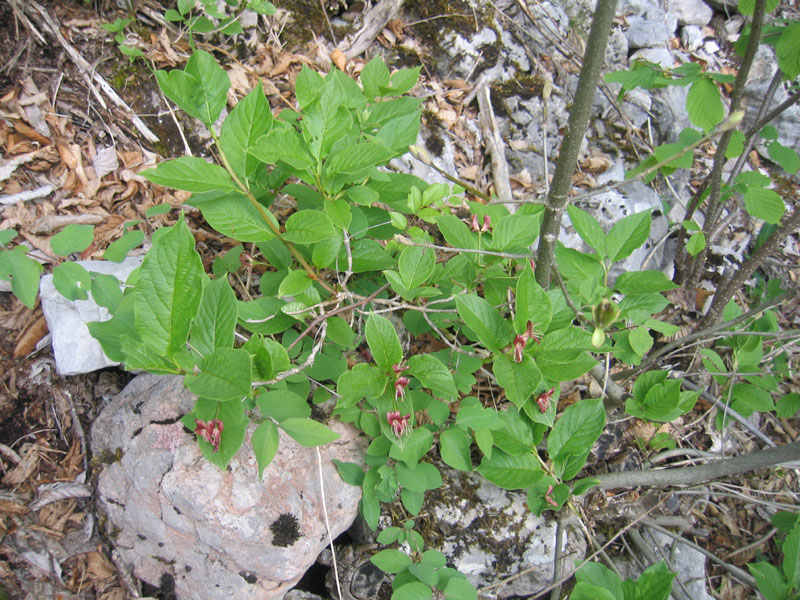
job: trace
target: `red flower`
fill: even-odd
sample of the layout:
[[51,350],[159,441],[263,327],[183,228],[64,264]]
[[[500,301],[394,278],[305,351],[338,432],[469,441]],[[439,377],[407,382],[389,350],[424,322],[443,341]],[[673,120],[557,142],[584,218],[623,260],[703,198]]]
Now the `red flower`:
[[551,495],[553,491],[553,486],[554,485],[550,484],[546,493],[544,497],[544,500],[549,504],[555,507],[558,507],[559,505],[551,496]]
[[553,388],[537,396],[536,401],[538,405],[541,412],[544,413],[548,411],[550,401],[555,391],[555,388]]
[[491,220],[489,215],[484,215],[483,220],[482,226],[480,230],[482,232],[486,232],[490,230],[491,228]]
[[401,366],[399,363],[394,365],[393,364],[392,368],[395,374],[399,376],[402,372],[407,370],[411,367],[407,366]]
[[213,419],[206,422],[196,418],[196,426],[195,433],[213,446],[213,451],[218,452],[221,439],[221,435],[224,428],[224,424],[221,420]]
[[403,415],[402,417],[399,411],[394,411],[387,413],[387,421],[391,427],[394,433],[397,437],[401,437],[409,432],[408,425],[410,414]]
[[527,337],[524,335],[516,335],[513,342],[514,350],[514,359],[516,363],[521,363],[523,359],[524,351],[527,341]]
[[405,392],[405,388],[408,384],[410,380],[406,376],[401,376],[396,379],[395,386],[395,400],[403,400]]
[[477,233],[480,229],[479,223],[478,222],[478,218],[476,214],[473,214],[471,218],[471,229],[472,231]]

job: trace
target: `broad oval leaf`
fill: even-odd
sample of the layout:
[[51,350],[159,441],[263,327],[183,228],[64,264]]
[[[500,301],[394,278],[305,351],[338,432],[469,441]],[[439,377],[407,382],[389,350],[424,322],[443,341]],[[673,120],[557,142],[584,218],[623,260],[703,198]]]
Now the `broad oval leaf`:
[[279,423],[279,427],[283,430],[299,444],[306,447],[310,447],[321,446],[341,438],[340,434],[333,431],[321,423],[309,419],[297,418],[289,418]]
[[279,441],[279,436],[277,428],[274,422],[270,420],[266,420],[259,425],[252,435],[251,442],[258,466],[260,480],[263,476],[264,469],[270,464],[278,449]]
[[588,452],[600,434],[605,423],[605,412],[602,399],[585,399],[567,408],[556,423],[548,437],[548,453],[553,460],[582,455]]
[[394,325],[385,317],[379,315],[371,314],[367,320],[365,328],[365,337],[376,364],[382,371],[387,373],[391,370],[393,365],[398,365],[402,361],[403,355],[401,346]]
[[91,276],[85,268],[77,263],[73,262],[64,262],[55,267],[53,273],[53,284],[56,289],[63,296],[69,300],[86,300],[92,284]]
[[523,454],[516,456],[510,455],[496,448],[492,453],[491,459],[485,456],[477,470],[480,474],[493,483],[504,489],[515,490],[529,487],[544,475],[539,462],[530,454]]
[[55,235],[50,240],[50,245],[52,250],[56,255],[63,256],[82,251],[89,247],[93,240],[94,236],[94,226],[90,225],[69,224],[62,231]]
[[687,95],[686,106],[689,117],[692,123],[705,131],[709,131],[723,120],[724,110],[719,90],[713,81],[708,76],[700,76],[691,86]]
[[198,157],[185,156],[160,163],[155,169],[148,169],[140,173],[154,183],[190,192],[208,192],[212,191],[229,192],[236,190],[236,186],[227,171],[218,165],[209,163]]
[[192,324],[190,343],[199,352],[206,356],[218,348],[229,348],[233,346],[234,332],[238,318],[238,305],[235,294],[227,280],[223,278],[212,281],[204,289],[197,316]]
[[197,313],[202,295],[202,280],[204,273],[201,259],[194,247],[194,238],[181,218],[178,223],[155,241],[139,269],[139,279],[134,292],[134,311],[136,319],[136,330],[143,342],[162,355],[170,355],[182,348],[188,337],[191,323]]
[[460,294],[455,296],[455,301],[458,313],[468,327],[476,334],[478,338],[487,348],[496,352],[501,352],[503,347],[507,346],[511,340],[511,330],[507,321],[502,318],[499,312],[484,299],[473,294]]
[[204,358],[202,362],[202,369],[199,373],[187,375],[185,382],[187,388],[196,395],[218,401],[229,401],[240,400],[249,394],[251,389],[251,374],[252,366],[250,354],[245,349],[223,348],[218,348]]
[[470,455],[470,438],[461,430],[455,427],[444,430],[440,434],[440,451],[443,462],[456,469],[464,471],[472,471],[472,466]]
[[309,210],[301,210],[291,215],[288,219],[285,226],[286,230],[283,236],[286,240],[294,243],[309,244],[316,243],[328,238],[332,238],[336,236],[334,227],[330,220],[324,212]]

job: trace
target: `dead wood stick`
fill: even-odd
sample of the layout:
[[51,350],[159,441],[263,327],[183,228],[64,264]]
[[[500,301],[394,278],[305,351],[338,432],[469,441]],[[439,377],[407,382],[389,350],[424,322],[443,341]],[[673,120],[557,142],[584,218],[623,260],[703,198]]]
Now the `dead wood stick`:
[[489,152],[491,159],[494,185],[497,198],[501,203],[510,204],[509,210],[515,212],[514,200],[511,188],[508,166],[505,156],[504,145],[491,103],[489,88],[483,83],[477,94],[479,109],[479,121],[485,145]]
[[375,38],[379,35],[386,25],[398,12],[404,0],[384,0],[377,4],[365,14],[363,26],[355,36],[349,47],[345,52],[346,59],[349,61],[365,52],[372,44]]
[[158,142],[159,139],[117,93],[113,88],[68,41],[61,32],[59,26],[45,9],[34,0],[28,0],[25,6],[30,6],[38,12],[44,25],[52,36],[54,36],[67,53],[72,61],[80,70],[89,87],[103,108],[108,111],[108,107],[102,96],[92,84],[93,80],[115,105],[123,110],[136,128],[145,139],[152,143]]

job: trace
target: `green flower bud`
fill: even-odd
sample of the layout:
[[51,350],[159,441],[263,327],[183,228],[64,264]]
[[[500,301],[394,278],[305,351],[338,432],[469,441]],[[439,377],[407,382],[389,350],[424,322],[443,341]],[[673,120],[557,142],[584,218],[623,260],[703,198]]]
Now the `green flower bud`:
[[620,316],[620,312],[615,303],[605,299],[592,309],[592,313],[594,318],[594,323],[596,327],[604,330],[611,326]]
[[603,344],[605,340],[605,333],[602,328],[596,327],[593,333],[591,340],[593,347],[600,348]]

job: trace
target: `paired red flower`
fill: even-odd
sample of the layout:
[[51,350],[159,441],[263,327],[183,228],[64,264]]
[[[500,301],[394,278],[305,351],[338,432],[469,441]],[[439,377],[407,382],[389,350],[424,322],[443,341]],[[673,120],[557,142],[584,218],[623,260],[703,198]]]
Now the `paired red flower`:
[[404,400],[405,390],[406,386],[409,384],[410,380],[405,376],[401,376],[396,379],[395,384],[395,400]]
[[392,429],[393,433],[398,437],[401,437],[410,432],[408,425],[410,417],[410,413],[402,416],[399,411],[393,411],[388,413],[387,414],[387,421]]
[[550,402],[555,391],[555,388],[551,388],[551,389],[538,395],[536,401],[541,412],[544,413],[548,410]]
[[540,341],[533,329],[533,323],[528,320],[525,333],[516,335],[513,342],[514,356],[515,362],[520,363],[522,362],[525,348],[529,339],[532,339],[538,343]]
[[545,501],[552,506],[557,507],[559,506],[558,502],[555,501],[551,496],[552,492],[553,494],[554,489],[552,484],[550,484],[544,497]]
[[224,424],[221,420],[213,419],[206,422],[196,418],[196,426],[195,433],[213,446],[213,451],[218,452],[221,439],[221,435],[224,428]]
[[473,232],[478,232],[485,233],[491,229],[491,220],[489,215],[484,215],[482,225],[479,226],[478,220],[478,216],[475,214],[473,214],[471,220],[471,228]]

